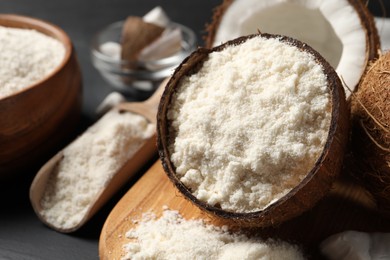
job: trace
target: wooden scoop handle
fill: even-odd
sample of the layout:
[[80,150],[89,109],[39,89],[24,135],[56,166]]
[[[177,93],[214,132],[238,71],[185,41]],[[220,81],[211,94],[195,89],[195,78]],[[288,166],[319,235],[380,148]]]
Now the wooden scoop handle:
[[118,109],[123,111],[127,111],[131,112],[136,113],[145,117],[152,123],[156,123],[156,119],[159,102],[161,98],[161,96],[165,89],[165,87],[169,79],[165,79],[159,86],[155,91],[151,97],[145,101],[141,102],[131,102],[121,103],[118,105]]
[[156,108],[156,112],[162,95],[169,80],[169,78],[167,78],[163,80],[159,86],[155,91],[145,102],[147,104]]

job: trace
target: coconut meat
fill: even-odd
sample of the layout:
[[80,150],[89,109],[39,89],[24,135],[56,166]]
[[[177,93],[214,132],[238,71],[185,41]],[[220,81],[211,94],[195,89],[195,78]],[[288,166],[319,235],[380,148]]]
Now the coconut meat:
[[[295,38],[308,44],[320,53],[337,71],[349,88],[353,90],[358,83],[364,70],[366,59],[366,35],[357,12],[351,4],[346,0],[319,0],[315,1],[299,0],[235,0],[227,9],[222,17],[214,39],[214,45],[218,45],[222,43],[237,37],[258,32],[286,35]],[[347,97],[351,93],[346,90]]]
[[389,259],[390,255],[390,233],[370,233],[354,231],[350,230],[351,231],[346,231],[332,235],[323,241],[320,245],[320,249],[322,253],[326,258],[330,260],[343,259]]

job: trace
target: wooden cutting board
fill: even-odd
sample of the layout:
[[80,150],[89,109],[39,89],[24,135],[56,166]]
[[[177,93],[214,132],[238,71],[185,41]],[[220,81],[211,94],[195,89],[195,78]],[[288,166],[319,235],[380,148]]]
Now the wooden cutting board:
[[[329,195],[318,203],[314,208],[298,217],[275,227],[244,230],[250,234],[266,237],[276,237],[300,245],[311,259],[319,259],[318,245],[323,240],[333,234],[347,230],[355,230],[369,232],[390,232],[390,219],[378,213],[364,190],[346,178],[341,178],[334,185]],[[224,225],[223,221],[200,211],[197,207],[183,197],[170,181],[164,172],[160,161],[157,161],[125,195],[118,203],[109,215],[102,229],[99,244],[99,251],[100,259],[120,259],[123,254],[122,246],[130,241],[124,234],[135,225],[132,220],[141,218],[142,213],[152,211],[159,217],[164,206],[180,212],[184,218],[201,218],[216,225]]]

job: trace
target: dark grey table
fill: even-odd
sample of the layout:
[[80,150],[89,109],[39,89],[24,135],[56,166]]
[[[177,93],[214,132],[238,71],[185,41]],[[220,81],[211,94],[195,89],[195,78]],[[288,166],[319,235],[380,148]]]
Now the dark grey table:
[[[80,125],[80,132],[95,120],[95,109],[105,96],[112,90],[92,66],[89,54],[89,45],[93,34],[103,27],[113,22],[122,20],[128,15],[136,15],[141,16],[157,5],[161,5],[166,11],[172,20],[190,27],[197,33],[200,45],[204,44],[201,39],[206,23],[210,21],[212,10],[220,1],[216,0],[191,1],[175,0],[164,1],[150,0],[144,1],[132,0],[0,0],[0,12],[26,15],[47,20],[63,28],[71,37],[77,52],[83,75],[83,119]],[[37,169],[32,169],[22,174],[17,180],[0,183],[0,259],[57,259],[98,259],[98,244],[100,232],[106,218],[112,208],[132,183],[127,184],[95,217],[77,232],[70,234],[62,234],[49,229],[38,220],[30,205],[28,197],[28,188]],[[382,14],[377,1],[371,1],[370,7],[377,16]],[[389,14],[389,1],[385,0]]]

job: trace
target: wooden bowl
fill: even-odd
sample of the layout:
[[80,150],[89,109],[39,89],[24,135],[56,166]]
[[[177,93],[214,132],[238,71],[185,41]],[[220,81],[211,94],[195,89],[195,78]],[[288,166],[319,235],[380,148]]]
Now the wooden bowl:
[[0,18],[0,26],[35,30],[52,37],[62,42],[66,50],[64,59],[54,71],[36,83],[18,92],[0,99],[0,177],[9,177],[25,169],[31,170],[47,160],[53,151],[59,148],[59,144],[65,140],[77,124],[81,110],[82,85],[81,74],[72,42],[66,33],[57,26],[38,19],[10,14],[2,14]]
[[[340,80],[335,72],[325,60],[314,50],[302,42],[284,36],[279,39],[312,54],[317,62],[323,66],[323,70],[327,77],[327,83],[330,95],[331,105],[331,122],[328,136],[322,152],[311,170],[305,175],[304,179],[287,194],[262,210],[254,212],[244,213],[230,212],[198,200],[180,180],[176,173],[176,169],[170,158],[169,146],[174,140],[173,134],[169,132],[171,123],[167,116],[172,98],[182,78],[197,72],[211,52],[220,51],[229,45],[236,45],[242,43],[249,37],[255,37],[258,35],[245,36],[211,49],[199,49],[186,59],[175,71],[166,88],[161,100],[157,120],[157,139],[159,154],[165,171],[172,182],[183,195],[201,209],[233,225],[265,227],[279,224],[300,214],[311,208],[328,193],[332,184],[340,172],[348,138],[349,124],[349,115],[345,99],[345,94]],[[263,33],[261,37],[281,37]]]

